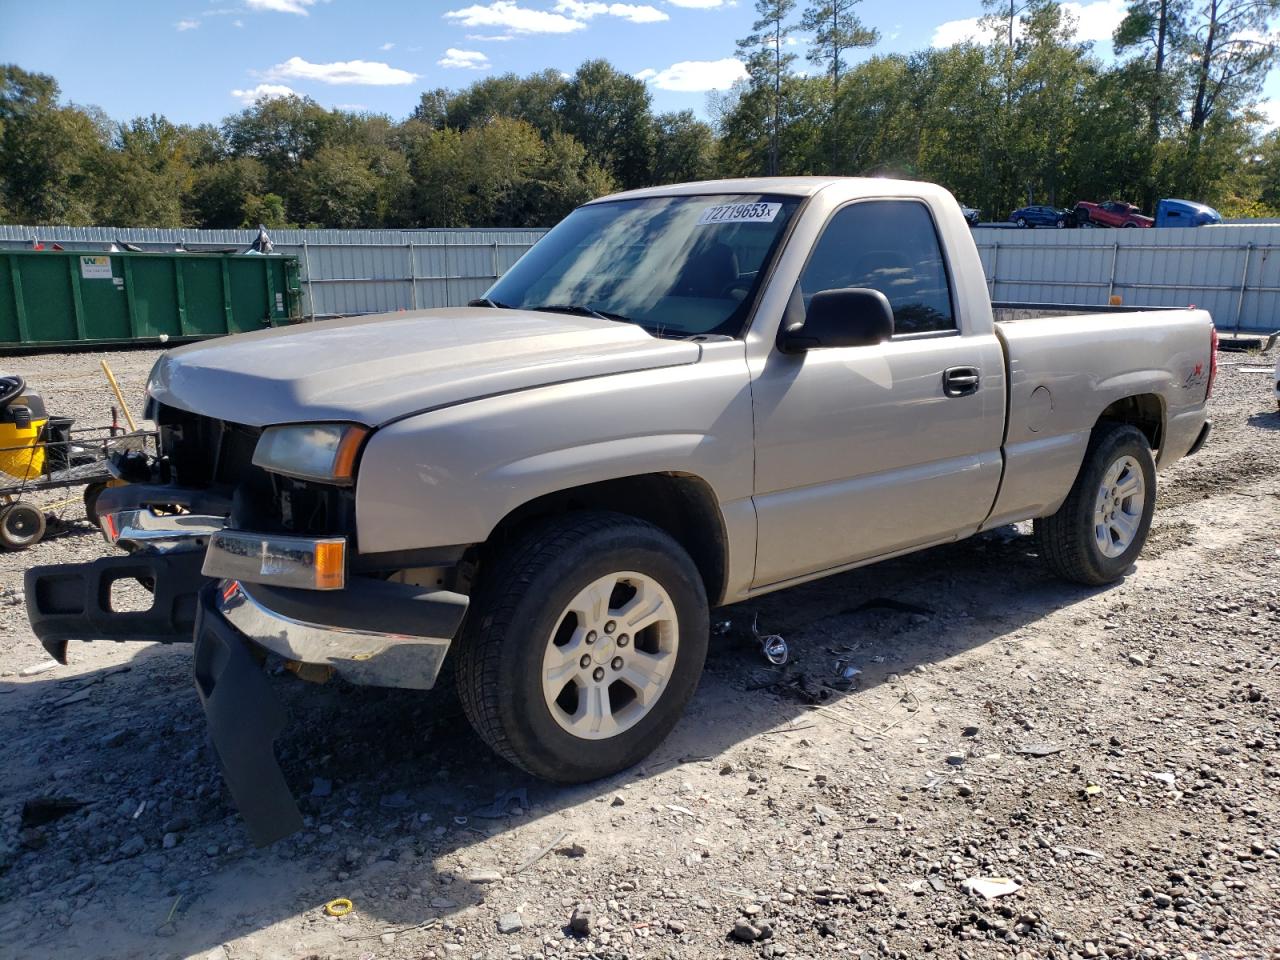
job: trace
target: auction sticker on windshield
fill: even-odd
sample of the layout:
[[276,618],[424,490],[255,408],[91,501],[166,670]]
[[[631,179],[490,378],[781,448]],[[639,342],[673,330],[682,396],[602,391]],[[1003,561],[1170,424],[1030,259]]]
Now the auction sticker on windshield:
[[773,221],[781,208],[782,204],[777,202],[755,202],[722,204],[709,207],[704,210],[697,221],[697,225],[731,223],[758,222],[767,223]]

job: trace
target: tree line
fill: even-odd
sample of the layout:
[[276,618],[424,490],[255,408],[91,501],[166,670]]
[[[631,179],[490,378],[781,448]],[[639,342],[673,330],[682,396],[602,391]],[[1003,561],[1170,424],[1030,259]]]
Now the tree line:
[[[1112,40],[1114,57],[1106,60],[1079,36],[1073,16],[1055,0],[989,0],[976,40],[906,55],[874,53],[881,37],[857,17],[858,0],[755,0],[757,21],[737,46],[749,76],[729,91],[708,95],[709,124],[688,111],[656,113],[647,86],[601,59],[585,62],[570,77],[555,71],[486,77],[461,90],[426,90],[408,118],[327,108],[300,96],[265,98],[216,124],[178,125],[158,115],[115,123],[99,109],[63,102],[56,79],[12,65],[0,67],[0,222],[32,224],[229,227],[249,226],[394,227],[546,226],[580,203],[618,189],[717,177],[815,174],[890,175],[937,181],[992,219],[1027,201],[1067,205],[1078,199],[1128,198],[1149,210],[1160,196],[1204,200],[1232,216],[1280,215],[1280,130],[1266,131],[1254,104],[1277,55],[1275,26],[1280,0],[1134,0]],[[800,53],[814,68],[800,69]]]

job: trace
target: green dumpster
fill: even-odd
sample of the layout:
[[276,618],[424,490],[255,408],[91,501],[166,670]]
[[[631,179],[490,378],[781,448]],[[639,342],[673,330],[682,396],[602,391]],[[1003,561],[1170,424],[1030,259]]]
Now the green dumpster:
[[295,256],[62,251],[0,250],[0,349],[89,345],[121,345],[165,340],[182,341],[250,331],[299,321],[302,317],[298,262]]

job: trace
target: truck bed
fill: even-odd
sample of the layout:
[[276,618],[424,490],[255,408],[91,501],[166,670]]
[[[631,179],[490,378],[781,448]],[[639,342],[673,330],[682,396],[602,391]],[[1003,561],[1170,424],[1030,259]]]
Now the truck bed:
[[1146,309],[995,302],[996,334],[1004,346],[1008,381],[1008,414],[1004,448],[1005,473],[997,503],[987,526],[994,526],[1021,515],[1045,516],[1058,508],[1077,473],[1095,423],[1113,403],[1125,402],[1145,411],[1152,424],[1151,439],[1162,467],[1188,453],[1204,423],[1204,406],[1211,367],[1211,319],[1205,311],[1190,309]]

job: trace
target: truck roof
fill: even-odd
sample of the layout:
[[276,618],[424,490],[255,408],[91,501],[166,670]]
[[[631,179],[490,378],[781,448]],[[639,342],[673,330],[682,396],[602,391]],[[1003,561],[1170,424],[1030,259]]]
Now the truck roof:
[[946,194],[942,188],[926,182],[878,178],[823,176],[798,176],[794,177],[766,177],[710,180],[637,189],[613,194],[590,201],[594,203],[621,199],[737,193],[786,195],[804,197],[812,196],[822,189],[839,184],[851,193],[865,192],[872,194],[882,192],[892,195],[904,192],[927,195],[933,193]]

